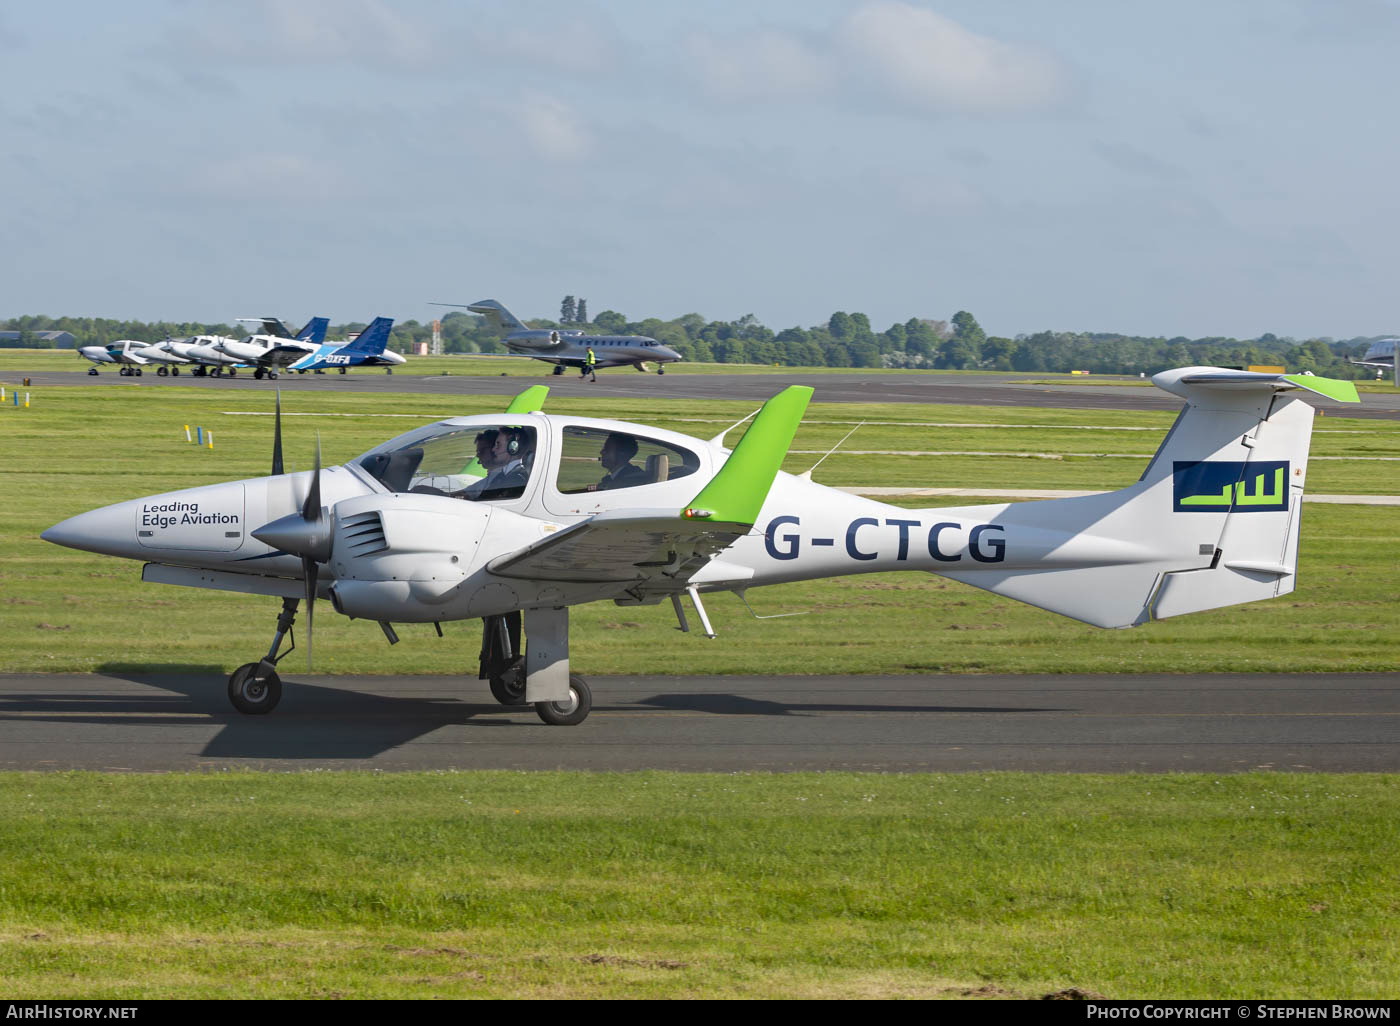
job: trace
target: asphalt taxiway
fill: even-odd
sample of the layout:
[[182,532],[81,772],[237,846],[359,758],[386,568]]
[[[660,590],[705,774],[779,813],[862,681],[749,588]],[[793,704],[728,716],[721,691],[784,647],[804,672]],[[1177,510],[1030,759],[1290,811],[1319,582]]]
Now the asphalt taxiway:
[[836,677],[591,677],[595,710],[576,728],[546,727],[530,709],[495,705],[480,682],[467,678],[285,675],[282,704],[269,716],[243,717],[228,706],[223,673],[212,666],[207,672],[0,675],[0,769],[164,771],[240,768],[287,770],[364,768],[377,770],[548,769],[779,772],[806,770],[919,771],[1396,771],[1400,762],[1400,674],[1090,675]]
[[[789,384],[813,386],[817,402],[947,404],[1129,410],[1178,410],[1182,400],[1157,389],[1133,385],[1130,379],[1104,379],[1101,385],[1063,375],[979,375],[918,372],[792,374],[778,369],[762,374],[643,374],[616,369],[599,374],[596,384],[573,375],[501,376],[454,374],[421,375],[366,372],[318,375],[282,374],[277,381],[256,380],[246,373],[235,377],[159,377],[151,373],[124,378],[111,370],[93,377],[82,371],[3,372],[0,381],[10,386],[30,377],[30,389],[104,384],[114,387],[200,387],[228,396],[244,392],[337,391],[363,393],[400,393],[439,396],[464,395],[516,395],[531,384],[548,384],[556,397],[652,399],[732,399],[762,402]],[[1400,395],[1368,393],[1360,405],[1342,404],[1314,396],[1308,397],[1329,416],[1400,420]]]

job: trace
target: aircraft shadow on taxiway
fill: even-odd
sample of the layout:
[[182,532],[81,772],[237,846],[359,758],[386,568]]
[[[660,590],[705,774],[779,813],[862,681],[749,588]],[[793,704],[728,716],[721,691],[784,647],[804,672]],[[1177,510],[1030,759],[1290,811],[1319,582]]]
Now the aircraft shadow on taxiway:
[[[42,718],[51,713],[56,721],[104,726],[153,727],[200,722],[223,727],[203,748],[202,757],[277,760],[336,759],[370,759],[446,726],[542,729],[540,725],[520,718],[525,709],[503,707],[493,701],[476,703],[458,698],[394,697],[285,679],[283,701],[272,715],[249,717],[228,707],[224,669],[211,665],[175,665],[154,673],[115,662],[99,667],[97,672],[150,689],[147,693],[115,695],[92,692],[14,694],[4,704],[4,709]],[[1044,707],[902,704],[871,702],[796,702],[767,700],[729,693],[660,694],[596,708],[614,713],[695,712],[717,715],[800,717],[822,713],[967,714],[1053,713],[1066,710]]]
[[963,713],[992,714],[1021,713],[1056,713],[1069,711],[1058,708],[1000,706],[916,705],[881,703],[799,702],[782,702],[759,699],[741,695],[716,693],[677,693],[656,695],[636,701],[636,705],[652,709],[732,715],[798,716],[825,712],[850,713],[927,714]]

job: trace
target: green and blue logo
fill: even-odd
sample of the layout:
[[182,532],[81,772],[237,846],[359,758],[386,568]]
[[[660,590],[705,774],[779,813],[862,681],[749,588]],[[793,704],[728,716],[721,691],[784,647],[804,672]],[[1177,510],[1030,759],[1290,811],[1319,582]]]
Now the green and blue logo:
[[1205,461],[1201,462],[1173,462],[1173,512],[1270,512],[1287,510],[1289,506],[1289,461],[1259,461],[1247,463],[1238,461]]

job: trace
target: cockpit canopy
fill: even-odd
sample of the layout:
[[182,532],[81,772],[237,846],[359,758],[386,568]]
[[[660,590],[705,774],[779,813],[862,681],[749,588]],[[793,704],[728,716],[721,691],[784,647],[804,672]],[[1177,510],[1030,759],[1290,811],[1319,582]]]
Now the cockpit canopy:
[[439,423],[393,440],[360,457],[356,463],[391,491],[443,495],[475,501],[519,498],[524,493],[533,470],[537,436],[534,426],[503,423],[496,425],[453,426]]
[[[566,423],[528,416],[519,420],[472,417],[472,423],[446,422],[430,425],[392,439],[352,461],[390,491],[442,495],[472,501],[513,500],[525,496],[534,477],[545,477],[544,504],[585,493],[661,485],[690,476],[701,469],[701,455],[678,442],[628,430],[614,422]],[[669,492],[654,501],[676,501]]]

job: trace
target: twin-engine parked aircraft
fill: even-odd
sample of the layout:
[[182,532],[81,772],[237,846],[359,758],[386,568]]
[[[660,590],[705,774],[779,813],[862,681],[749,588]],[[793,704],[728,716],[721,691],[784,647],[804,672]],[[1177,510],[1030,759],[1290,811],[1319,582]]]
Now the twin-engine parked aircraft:
[[352,340],[322,344],[313,352],[291,363],[289,368],[300,373],[336,368],[343,374],[351,367],[364,366],[385,366],[387,374],[392,374],[392,367],[406,362],[403,356],[386,348],[393,322],[392,318],[378,317]]
[[681,361],[681,355],[652,338],[641,336],[588,335],[579,330],[528,328],[496,300],[484,300],[470,305],[439,303],[429,305],[462,307],[484,316],[510,351],[554,364],[554,375],[562,374],[566,367],[588,368],[588,350],[593,349],[595,368],[631,366],[646,372],[648,363],[657,363],[657,374],[664,374],[664,363]]
[[262,318],[255,320],[265,331],[240,340],[225,338],[215,347],[222,353],[254,368],[254,377],[276,379],[280,368],[284,368],[316,352],[323,344],[329,321],[324,317],[313,317],[294,337],[288,334],[285,327],[277,318]]
[[[243,713],[268,713],[280,699],[279,650],[304,596],[309,627],[315,598],[329,598],[339,614],[378,621],[392,644],[395,623],[483,619],[480,673],[502,704],[532,703],[546,724],[579,724],[591,709],[591,691],[569,666],[569,607],[585,602],[672,603],[682,630],[689,630],[681,598],[688,595],[706,635],[714,637],[701,593],[890,569],[932,572],[1102,627],[1118,627],[1290,593],[1295,587],[1299,523],[1314,410],[1287,394],[1301,388],[1341,401],[1358,402],[1353,384],[1302,375],[1275,375],[1198,367],[1161,372],[1153,382],[1187,402],[1138,483],[1116,492],[1050,501],[954,508],[906,509],[851,495],[778,471],[813,390],[794,385],[767,402],[732,453],[719,443],[617,421],[523,411],[449,419],[396,437],[339,467],[283,475],[278,411],[272,476],[212,485],[124,502],[70,518],[42,533],[52,543],[145,561],[143,580],[282,597],[276,633],[266,657],[238,668],[229,678],[229,699]],[[522,613],[525,638],[522,660],[517,617]]]

